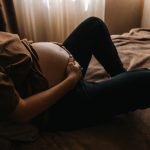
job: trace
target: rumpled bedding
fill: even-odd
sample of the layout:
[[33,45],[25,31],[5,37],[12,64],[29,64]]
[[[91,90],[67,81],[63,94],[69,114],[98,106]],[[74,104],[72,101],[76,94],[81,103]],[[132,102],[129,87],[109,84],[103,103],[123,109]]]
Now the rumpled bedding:
[[[124,66],[127,70],[131,70],[137,68],[145,67],[146,68],[150,68],[150,29],[142,28],[134,28],[129,31],[129,32],[121,34],[122,35],[111,35],[112,40],[118,51],[120,57],[124,65]],[[95,58],[93,57],[90,64],[87,74],[86,79],[95,82],[95,78],[97,83],[98,82],[107,78],[108,76],[103,67],[100,65],[99,64]]]
[[[150,150],[150,108],[146,108],[148,109],[137,110],[133,112],[128,112],[130,113],[120,115],[113,119],[87,128],[72,131],[60,132],[44,133],[39,133],[39,138],[34,142],[18,142],[20,143],[15,142],[11,144],[10,148],[16,150]],[[124,66],[129,70],[136,68],[145,67],[150,68],[150,29],[139,28],[135,28],[126,33],[119,35],[112,35],[111,37],[118,51],[120,57],[123,62]],[[86,75],[86,79],[95,82],[100,82],[103,80],[107,79],[108,75],[100,64],[96,60],[93,55],[89,68]],[[7,143],[5,139],[0,139],[2,140]]]

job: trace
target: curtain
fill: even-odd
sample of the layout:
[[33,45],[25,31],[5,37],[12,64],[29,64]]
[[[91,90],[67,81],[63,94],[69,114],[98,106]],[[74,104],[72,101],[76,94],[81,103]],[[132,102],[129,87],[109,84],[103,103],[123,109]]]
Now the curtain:
[[105,0],[14,0],[14,4],[15,8],[19,31],[20,36],[23,38],[28,38],[29,40],[38,41],[54,41],[63,42],[64,40],[68,35],[81,21],[90,16],[96,16],[104,20],[104,6]]
[[2,15],[5,25],[5,29],[3,30],[8,31],[14,33],[18,33],[17,21],[16,18],[14,6],[13,0],[1,0],[1,3]]
[[4,17],[3,9],[1,0],[0,1],[0,31],[6,31],[6,25]]

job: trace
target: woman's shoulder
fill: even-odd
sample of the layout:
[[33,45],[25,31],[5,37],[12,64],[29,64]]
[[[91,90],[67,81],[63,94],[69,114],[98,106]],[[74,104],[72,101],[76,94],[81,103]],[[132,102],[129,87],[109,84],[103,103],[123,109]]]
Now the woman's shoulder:
[[20,39],[19,35],[17,34],[15,34],[7,32],[0,32],[0,65],[4,67],[4,65],[6,66],[10,64],[11,62],[11,64],[15,63],[16,65],[16,61],[18,61],[24,58],[29,58],[27,59],[31,58],[31,56],[29,52],[23,44]]
[[[47,87],[47,83],[46,80],[42,74],[38,63],[38,59],[36,55],[36,54],[35,50],[34,52],[29,41],[21,39],[17,34],[14,34],[6,32],[0,32],[0,65],[5,71],[9,77],[10,77],[14,84],[17,90],[22,97],[25,97],[32,94],[38,92],[36,91],[41,91]],[[39,87],[37,87],[37,85],[39,82],[41,86]],[[24,90],[24,88],[27,88],[28,86],[28,89]]]
[[[8,74],[13,76],[15,75],[17,77],[16,75],[20,73],[21,71],[24,72],[29,70],[29,67],[31,63],[32,58],[30,53],[22,43],[18,35],[16,34],[11,33],[7,32],[0,32],[0,66],[4,68],[7,73]],[[23,68],[25,69],[22,70],[22,68]],[[18,77],[19,79],[19,76]]]

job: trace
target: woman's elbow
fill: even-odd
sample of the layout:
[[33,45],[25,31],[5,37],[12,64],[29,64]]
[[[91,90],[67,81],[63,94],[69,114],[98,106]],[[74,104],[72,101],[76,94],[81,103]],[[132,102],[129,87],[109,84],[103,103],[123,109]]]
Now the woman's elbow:
[[31,118],[30,120],[30,117],[27,116],[24,110],[25,110],[25,101],[21,99],[20,99],[18,104],[15,110],[11,113],[10,118],[11,120],[17,123],[24,124],[30,122]]

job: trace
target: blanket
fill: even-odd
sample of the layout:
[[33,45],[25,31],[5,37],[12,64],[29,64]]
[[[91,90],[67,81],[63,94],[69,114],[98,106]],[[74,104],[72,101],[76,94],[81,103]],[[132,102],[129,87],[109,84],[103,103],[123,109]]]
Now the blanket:
[[[137,68],[142,68],[140,67],[146,68],[150,68],[150,29],[142,28],[134,28],[129,31],[129,32],[121,34],[122,35],[111,35],[112,40],[114,43],[114,44],[116,47],[120,57],[124,65],[124,66],[127,70],[131,70]],[[89,70],[88,68],[86,79],[91,81],[95,82],[95,78],[97,83],[98,82],[107,78],[108,76],[104,69],[97,61],[94,56],[93,57],[89,66]]]

